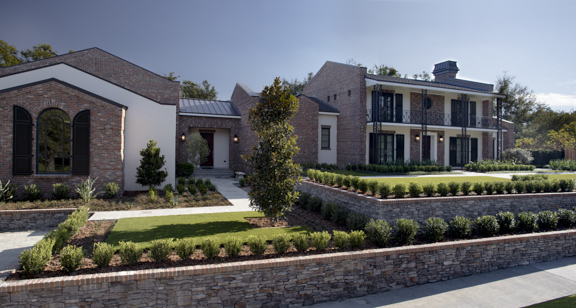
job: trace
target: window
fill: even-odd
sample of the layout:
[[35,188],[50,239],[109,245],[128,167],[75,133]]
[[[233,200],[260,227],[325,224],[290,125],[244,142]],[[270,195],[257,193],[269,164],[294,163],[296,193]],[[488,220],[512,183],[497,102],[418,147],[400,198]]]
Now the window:
[[334,100],[338,99],[337,98],[337,94],[334,94]]
[[32,119],[29,113],[24,109],[14,105],[13,124],[13,175],[28,175],[32,174]]
[[321,149],[330,149],[330,127],[322,127],[321,130]]
[[66,113],[59,109],[47,109],[41,113],[38,119],[37,150],[37,173],[70,173],[71,138],[70,119]]
[[348,90],[348,96],[351,96],[351,90]]
[[330,96],[327,97],[327,102],[330,102]]
[[369,148],[369,160],[371,164],[381,164],[394,161],[394,134],[378,134],[370,133],[369,136],[370,141]]

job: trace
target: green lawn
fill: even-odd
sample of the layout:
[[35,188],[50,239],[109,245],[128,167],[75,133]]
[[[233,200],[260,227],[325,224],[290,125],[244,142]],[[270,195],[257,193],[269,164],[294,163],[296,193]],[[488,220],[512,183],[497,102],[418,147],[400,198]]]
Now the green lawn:
[[411,182],[415,182],[421,185],[432,183],[435,184],[442,182],[448,183],[453,181],[459,183],[466,182],[484,182],[507,181],[511,180],[502,178],[487,176],[467,176],[445,177],[439,176],[437,177],[402,177],[394,178],[390,177],[384,178],[376,178],[374,179],[380,182],[386,182],[392,185],[403,183],[407,185]]
[[548,175],[548,179],[551,180],[558,179],[576,179],[576,174],[550,174],[552,175]]
[[347,175],[358,176],[372,176],[376,174],[374,173],[359,171],[340,170],[322,170],[322,172],[327,172],[337,174]]
[[576,295],[572,295],[572,296],[565,297],[553,300],[550,301],[529,306],[526,308],[561,308],[576,307]]
[[237,237],[245,240],[252,235],[263,235],[267,240],[271,240],[275,235],[287,233],[289,234],[314,231],[305,226],[276,228],[254,228],[244,219],[247,217],[263,217],[262,213],[252,212],[245,212],[203,214],[168,216],[149,217],[141,218],[129,218],[119,219],[105,242],[115,245],[117,249],[119,241],[132,241],[142,245],[142,247],[149,247],[152,240],[159,239],[175,239],[191,237],[199,241],[208,237],[214,237],[222,243],[229,237]]

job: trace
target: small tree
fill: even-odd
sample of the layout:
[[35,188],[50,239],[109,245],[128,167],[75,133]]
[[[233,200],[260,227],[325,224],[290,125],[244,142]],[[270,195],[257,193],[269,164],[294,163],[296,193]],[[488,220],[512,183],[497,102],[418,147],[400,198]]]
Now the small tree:
[[208,157],[210,154],[210,150],[207,141],[198,132],[194,132],[188,136],[185,146],[188,161],[194,165],[194,172],[198,166],[207,161]]
[[157,143],[153,140],[150,140],[146,147],[139,152],[142,157],[140,161],[140,165],[137,169],[137,179],[136,183],[140,184],[144,186],[152,187],[158,185],[164,182],[168,174],[166,170],[162,171],[161,169],[165,163],[165,156],[160,154],[160,148],[156,147]]
[[261,98],[254,108],[250,109],[248,122],[257,136],[257,145],[252,147],[252,154],[243,157],[249,164],[252,169],[252,174],[248,175],[247,180],[252,189],[249,193],[250,205],[275,220],[291,209],[292,204],[298,200],[298,193],[294,189],[294,185],[301,180],[299,165],[293,162],[293,155],[298,153],[299,149],[296,145],[297,137],[292,135],[294,127],[289,122],[297,111],[299,106],[298,101],[290,92],[290,87],[282,86],[280,79],[276,78],[273,84],[265,87],[261,94]]

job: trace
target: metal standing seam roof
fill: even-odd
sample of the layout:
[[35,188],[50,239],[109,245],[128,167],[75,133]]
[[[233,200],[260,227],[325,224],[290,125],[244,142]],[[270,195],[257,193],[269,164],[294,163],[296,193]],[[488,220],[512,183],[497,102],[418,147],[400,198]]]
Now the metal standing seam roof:
[[446,83],[429,81],[415,80],[406,78],[402,78],[389,76],[385,76],[368,74],[364,77],[370,79],[377,81],[380,81],[394,83],[410,85],[416,86],[420,86],[433,87],[441,89],[446,89],[463,91],[476,92],[486,94],[496,94],[498,93],[478,89],[471,87],[465,87]]
[[181,98],[179,102],[180,106],[180,113],[206,114],[207,115],[232,116],[241,116],[239,111],[232,101],[228,101],[208,100],[201,99]]

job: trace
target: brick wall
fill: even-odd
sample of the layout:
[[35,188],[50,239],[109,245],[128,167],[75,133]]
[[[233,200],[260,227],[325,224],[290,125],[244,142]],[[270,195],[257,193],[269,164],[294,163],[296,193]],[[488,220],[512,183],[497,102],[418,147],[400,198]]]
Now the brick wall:
[[24,306],[28,307],[65,306],[105,307],[110,305],[126,307],[159,306],[228,307],[241,307],[304,306],[327,301],[334,301],[388,291],[421,284],[453,279],[465,276],[567,257],[576,255],[576,230],[570,230],[536,234],[530,234],[402,247],[315,255],[206,265],[74,276],[7,282],[0,282],[0,307]]
[[514,123],[509,122],[505,121],[502,121],[503,130],[504,129],[508,130],[506,131],[508,132],[503,132],[503,150],[505,150],[511,148],[515,148],[515,132]]
[[[122,188],[124,187],[123,135],[124,109],[62,84],[55,81],[50,81],[44,83],[0,93],[0,122],[4,124],[0,126],[0,179],[19,185],[19,192],[23,192],[23,185],[28,185],[34,183],[40,187],[46,196],[50,195],[53,183],[65,183],[73,187],[88,177],[68,174],[60,175],[50,175],[36,174],[36,161],[37,119],[40,113],[48,108],[58,108],[67,113],[71,121],[82,110],[90,109],[90,175],[92,179],[98,177],[97,184],[101,190],[104,183],[115,182]],[[32,118],[33,127],[32,132],[33,174],[28,176],[24,175],[12,176],[13,106],[18,106],[27,110]]]
[[298,136],[297,145],[300,149],[299,154],[294,156],[294,161],[297,163],[306,163],[311,162],[316,163],[318,160],[318,129],[319,124],[318,113],[319,107],[317,103],[304,96],[300,96],[299,101],[300,106],[298,111],[291,121],[290,124],[294,126],[294,134]]
[[75,209],[42,209],[40,210],[0,210],[0,231],[12,231],[35,230],[54,228],[59,224],[66,220],[71,213],[75,211]]

